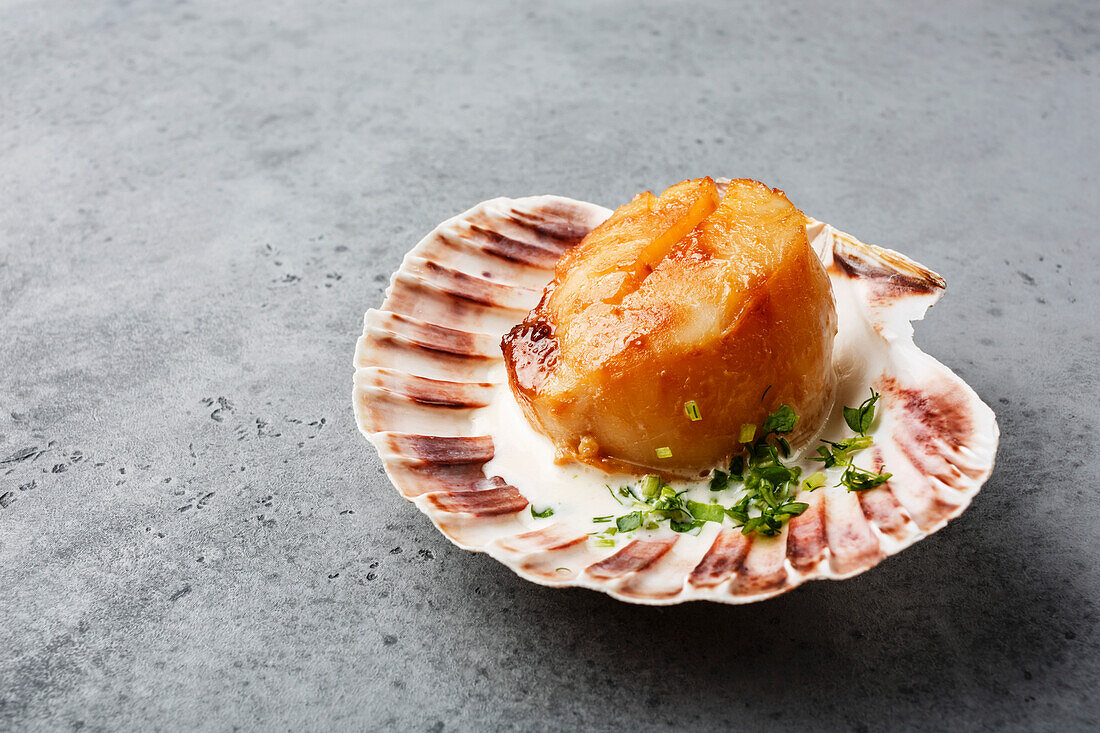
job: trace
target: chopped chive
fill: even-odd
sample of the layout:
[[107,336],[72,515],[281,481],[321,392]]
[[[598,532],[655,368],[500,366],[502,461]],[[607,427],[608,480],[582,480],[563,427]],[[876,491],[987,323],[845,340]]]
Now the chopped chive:
[[559,567],[555,569],[555,572],[564,573],[568,573],[572,572],[569,568],[563,567]]
[[615,493],[607,483],[605,486],[613,498],[618,504],[622,505],[622,501],[617,497]]
[[756,426],[753,424],[743,424],[740,429],[739,442],[744,444],[753,442],[756,432]]
[[551,516],[554,514],[554,510],[550,506],[541,511],[536,511],[533,504],[530,507],[530,512],[534,518],[546,518]]
[[789,457],[791,451],[791,447],[789,443],[786,438],[780,437],[777,441],[778,446],[781,454],[784,458]]
[[695,401],[689,401],[684,403],[685,412],[691,421],[700,421],[702,418],[698,407]]
[[769,385],[764,391],[760,399],[760,403],[762,404],[767,394],[770,390],[772,387],[772,385]]
[[654,497],[659,493],[661,486],[660,478],[656,475],[650,474],[644,477],[642,481],[642,493],[648,500]]
[[826,475],[822,472],[815,472],[807,477],[802,484],[802,488],[808,491],[812,491],[824,485],[826,481]]
[[663,459],[667,459],[672,457],[672,452],[670,448],[666,446],[656,448],[656,457]]
[[791,515],[799,515],[805,511],[808,507],[808,504],[803,502],[789,502],[777,508],[779,513]]
[[597,538],[595,541],[595,545],[601,547],[615,547],[615,540],[612,538]]
[[591,520],[595,523],[604,523],[612,521],[614,519],[614,515],[608,515],[595,517]]

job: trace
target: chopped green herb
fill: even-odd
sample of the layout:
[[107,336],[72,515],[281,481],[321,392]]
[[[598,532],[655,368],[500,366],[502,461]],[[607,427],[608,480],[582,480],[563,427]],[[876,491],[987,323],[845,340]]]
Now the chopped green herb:
[[615,540],[612,538],[595,538],[595,545],[601,547],[615,547]]
[[667,459],[672,457],[672,450],[667,446],[656,448],[656,457],[663,459]]
[[747,512],[741,511],[731,507],[726,510],[727,515],[734,521],[737,526],[741,526],[748,522],[749,518]]
[[536,511],[533,504],[530,507],[530,512],[534,518],[546,518],[551,516],[554,514],[554,510],[550,506],[541,511]]
[[784,504],[778,508],[778,513],[787,514],[792,516],[796,516],[801,514],[808,508],[808,504],[803,502],[789,502]]
[[[785,435],[794,431],[799,419],[790,406],[782,405],[767,416],[759,432],[754,424],[744,424],[738,436],[744,448],[731,459],[728,471],[714,469],[709,481],[710,490],[716,492],[731,488],[733,482],[741,483],[742,494],[731,507],[686,499],[686,490],[678,492],[654,474],[643,477],[634,487],[624,486],[618,489],[619,496],[634,499],[634,510],[616,518],[610,515],[593,519],[598,523],[615,522],[594,540],[601,546],[614,546],[609,535],[640,529],[655,529],[667,520],[670,529],[677,532],[697,532],[708,522],[722,523],[726,516],[747,535],[754,532],[766,536],[778,535],[787,521],[805,512],[810,504],[794,500],[800,490],[812,491],[825,485],[827,476],[820,470],[802,479],[801,467],[787,465],[782,461],[791,455],[791,447]],[[874,408],[879,395],[872,390],[872,396],[858,408],[845,408],[845,420],[864,429],[859,435],[835,442],[824,441],[813,458],[824,463],[824,469],[839,466],[846,468],[840,483],[853,491],[862,491],[880,485],[890,478],[889,472],[871,473],[851,464],[851,454],[873,445],[873,439],[866,435],[874,420]],[[671,458],[671,449],[658,448],[658,456]]]
[[817,448],[818,457],[813,457],[812,460],[819,460],[823,462],[823,467],[827,469],[837,465],[837,459],[832,450],[827,445],[822,445]]
[[871,396],[856,408],[844,407],[843,414],[845,421],[851,429],[861,435],[865,435],[870,428],[875,418],[875,406],[881,395],[871,388]]
[[781,405],[778,409],[767,417],[763,425],[763,429],[764,433],[790,433],[794,428],[797,422],[797,416],[789,405]]
[[794,431],[798,418],[791,407],[783,404],[765,420],[761,434],[757,436],[754,426],[743,427],[742,440],[746,445],[745,453],[734,456],[730,468],[731,479],[743,480],[745,493],[733,506],[725,510],[725,514],[747,534],[754,532],[770,536],[778,533],[789,518],[805,510],[801,503],[791,501],[797,492],[801,471],[800,467],[784,465],[781,459],[790,455],[790,445],[782,435]]
[[609,485],[605,484],[605,489],[606,487],[612,497],[618,504],[622,505],[622,501],[611,488]]
[[729,468],[730,475],[733,480],[739,481],[743,481],[743,475],[744,471],[745,459],[742,454],[736,454],[731,460]]
[[698,421],[702,419],[702,417],[698,407],[695,401],[689,401],[684,403],[685,412],[691,421]]
[[808,491],[812,491],[824,485],[826,481],[826,474],[822,472],[815,472],[804,479],[802,483],[802,489]]
[[605,523],[610,522],[614,519],[614,515],[608,515],[595,517],[591,520],[595,523]]
[[892,474],[883,472],[873,473],[857,467],[850,463],[841,478],[841,485],[847,487],[849,491],[863,491],[874,488],[881,485],[891,478]]
[[813,460],[819,460],[823,462],[826,469],[849,462],[851,454],[873,445],[873,438],[866,436],[857,436],[836,442],[823,441],[824,445],[818,446],[817,451],[820,457],[814,457]]
[[834,452],[838,451],[843,452],[845,456],[873,445],[873,438],[866,436],[857,436],[833,443]]
[[764,391],[760,399],[760,403],[762,404],[767,394],[770,390],[772,387],[772,385],[769,385]]
[[801,469],[797,467],[790,467],[777,463],[776,464],[760,466],[756,468],[755,475],[767,481],[777,485],[782,483],[796,480],[800,477]]
[[642,525],[643,517],[641,511],[635,511],[620,517],[616,521],[616,526],[619,532],[628,532],[636,529]]
[[697,520],[721,523],[725,515],[725,511],[723,507],[717,504],[711,504],[689,500],[686,503],[688,512]]
[[873,438],[865,434],[872,428],[875,417],[875,406],[881,395],[872,388],[870,397],[856,408],[845,406],[843,410],[844,419],[848,426],[860,435],[835,442],[825,440],[817,449],[818,456],[814,460],[822,461],[826,469],[838,466],[845,467],[838,486],[845,486],[850,491],[865,491],[881,485],[891,478],[892,474],[879,470],[876,474],[855,466],[852,460],[852,454],[873,445]]
[[672,519],[670,522],[670,529],[676,532],[683,533],[690,532],[703,526],[704,522],[700,520],[682,522]]

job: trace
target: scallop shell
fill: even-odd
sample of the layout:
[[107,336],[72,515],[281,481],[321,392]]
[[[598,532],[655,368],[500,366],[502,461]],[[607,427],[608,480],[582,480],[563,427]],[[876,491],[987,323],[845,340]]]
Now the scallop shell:
[[523,577],[543,585],[588,587],[634,603],[669,604],[701,599],[743,604],[778,595],[812,579],[852,577],[939,529],[966,508],[992,470],[999,433],[994,414],[958,376],[914,345],[912,326],[944,292],[943,278],[899,253],[865,244],[823,223],[812,221],[807,234],[832,278],[841,324],[836,350],[838,371],[849,384],[872,385],[882,394],[875,446],[867,452],[876,467],[886,465],[894,476],[883,486],[857,494],[829,486],[799,497],[811,505],[776,537],[744,536],[738,530],[708,523],[705,537],[690,542],[671,532],[653,532],[612,549],[590,543],[586,527],[550,520],[533,521],[528,510],[531,486],[511,484],[485,468],[495,455],[494,438],[479,429],[474,416],[509,388],[502,380],[500,337],[536,304],[559,256],[612,213],[598,205],[555,196],[489,200],[439,225],[407,254],[391,282],[380,310],[368,310],[356,351],[353,402],[358,425],[377,450],[392,484],[460,548],[488,553]]

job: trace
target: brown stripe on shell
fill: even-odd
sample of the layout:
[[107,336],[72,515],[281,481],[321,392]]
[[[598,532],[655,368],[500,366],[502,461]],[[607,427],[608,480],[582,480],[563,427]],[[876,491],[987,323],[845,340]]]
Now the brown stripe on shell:
[[411,464],[396,460],[386,460],[385,464],[388,472],[401,494],[408,499],[428,493],[445,491],[455,493],[481,491],[506,485],[500,477],[486,477],[484,473],[484,463],[478,463],[451,465],[441,464]]
[[588,535],[579,532],[560,522],[556,522],[545,527],[503,538],[497,542],[504,549],[521,553],[530,553],[544,551],[564,549],[587,541]]
[[461,437],[473,430],[470,419],[473,408],[452,407],[424,404],[406,396],[375,387],[359,384],[354,394],[356,413],[361,428],[369,432],[433,433]]
[[976,464],[961,450],[975,440],[975,424],[968,392],[948,376],[934,380],[930,379],[918,390],[903,385],[891,377],[882,377],[875,386],[883,395],[884,410],[888,411],[892,428],[890,446],[893,452],[885,458],[894,476],[887,485],[915,523],[925,530],[939,525],[955,514],[965,502],[965,495],[972,490],[973,481],[985,475],[989,468],[986,461]]
[[557,260],[565,249],[551,248],[517,240],[486,227],[471,224],[466,239],[490,254],[503,259],[541,269],[552,270]]
[[975,429],[971,413],[971,404],[968,393],[952,380],[942,379],[937,382],[927,382],[918,389],[903,386],[895,378],[885,377],[879,380],[878,387],[891,414],[895,425],[892,437],[906,456],[921,473],[935,477],[949,486],[962,489],[967,486],[967,481],[959,481],[960,477],[977,478],[986,470],[985,466],[972,466],[958,450],[971,441]]
[[500,358],[498,339],[491,335],[445,327],[397,313],[372,310],[366,316],[366,332],[373,337],[384,337],[395,338],[409,345],[422,349],[456,355],[468,358]]
[[454,296],[486,305],[523,311],[528,311],[537,303],[542,294],[541,290],[512,286],[479,276],[471,275],[421,257],[409,257],[402,270]]
[[361,337],[355,365],[361,369],[372,367],[386,368],[404,371],[412,375],[441,379],[459,379],[474,382],[486,381],[492,377],[492,367],[498,363],[498,358],[459,355],[429,349],[388,334],[383,335],[373,334]]
[[787,542],[787,555],[793,567],[801,572],[805,572],[819,564],[825,558],[826,542],[824,491],[819,491],[805,492],[799,495],[799,500],[808,504],[807,509],[800,515],[794,517],[790,520]]
[[526,311],[522,309],[512,309],[490,305],[466,298],[438,287],[421,279],[402,273],[395,278],[391,291],[384,304],[386,310],[396,312],[438,325],[457,330],[500,335],[524,318]]
[[885,557],[877,538],[862,511],[858,497],[854,493],[839,489],[829,489],[825,497],[825,519],[826,537],[831,556],[830,561],[833,570],[840,574],[846,574],[872,567]]
[[512,206],[510,210],[511,219],[522,224],[538,234],[543,241],[559,241],[567,248],[577,245],[602,219],[598,221],[593,218],[589,207],[582,207],[560,200],[537,208],[524,207],[520,208]]
[[885,534],[898,538],[906,536],[910,530],[910,518],[891,490],[888,483],[878,488],[858,493],[862,510],[867,519]]
[[514,200],[500,199],[489,202],[487,206],[469,213],[465,219],[473,227],[497,233],[511,240],[557,252],[558,256],[581,241],[585,235],[608,217],[611,211],[588,204],[558,197],[533,197]]
[[494,217],[483,213],[473,217],[468,221],[471,227],[482,232],[492,232],[508,239],[528,245],[559,256],[572,247],[581,240],[563,239],[551,233],[546,233],[517,218],[508,218]]
[[387,433],[375,436],[375,441],[385,450],[384,455],[388,452],[405,458],[411,463],[449,465],[484,463],[494,458],[494,445],[491,436],[450,437],[416,434]]
[[601,561],[589,566],[586,571],[591,577],[604,580],[621,577],[630,573],[645,570],[668,551],[676,541],[675,537],[650,540],[634,540],[617,552]]
[[376,387],[383,390],[407,397],[420,404],[453,408],[470,408],[487,406],[492,398],[494,385],[490,383],[474,383],[447,381],[414,376],[392,369],[372,367],[361,371],[355,381],[363,386]]
[[486,243],[479,244],[471,239],[469,227],[461,224],[453,228],[435,232],[422,242],[417,251],[424,257],[446,265],[454,269],[507,285],[517,286],[541,291],[552,276],[552,263],[548,266],[543,265],[541,256],[536,264],[487,249]]
[[962,505],[961,501],[954,496],[958,494],[934,478],[923,475],[910,464],[906,463],[904,456],[899,452],[894,452],[888,459],[893,476],[884,486],[889,487],[894,496],[915,524],[923,530],[929,530],[936,527],[956,513]]
[[898,252],[852,240],[847,235],[834,230],[834,240],[832,263],[830,270],[856,280],[874,284],[879,292],[879,297],[895,297],[906,294],[930,294],[944,289],[946,284],[942,277]]
[[425,494],[425,498],[429,504],[440,511],[466,514],[482,517],[496,516],[515,513],[528,507],[528,501],[514,486],[505,485],[480,491],[446,492],[436,492]]
[[753,541],[736,530],[726,528],[721,530],[699,564],[692,571],[689,578],[691,585],[698,587],[710,587],[722,583],[740,569]]
[[[898,538],[908,535],[913,527],[909,516],[892,492],[889,481],[885,484],[870,490],[857,492],[861,508],[867,520],[885,534]],[[872,449],[871,471],[878,472],[885,470],[885,463],[880,449],[876,447]]]
[[784,587],[788,579],[788,573],[785,566],[786,554],[786,542],[788,527],[785,526],[781,533],[774,537],[755,537],[753,542],[738,572],[731,581],[729,589],[731,594],[747,596],[776,591]]

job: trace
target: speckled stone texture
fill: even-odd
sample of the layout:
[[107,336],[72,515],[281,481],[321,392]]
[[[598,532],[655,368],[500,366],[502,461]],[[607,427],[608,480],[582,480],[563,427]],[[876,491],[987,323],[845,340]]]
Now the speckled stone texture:
[[[1094,2],[716,3],[643,7],[636,3],[73,2],[0,1],[0,729],[507,729],[1086,730],[1098,726],[1100,685],[1097,388],[1100,275],[1097,254],[1100,9]],[[356,431],[350,405],[353,342],[405,251],[437,222],[489,196],[557,193],[615,206],[637,191],[704,174],[758,178],[783,189],[804,210],[865,240],[902,250],[946,276],[949,293],[917,329],[918,344],[963,375],[998,412],[1003,436],[997,471],[969,511],[940,533],[850,582],[820,582],[755,606],[632,607],[588,591],[553,591],[524,582],[489,558],[456,550],[388,485],[374,452]]]

